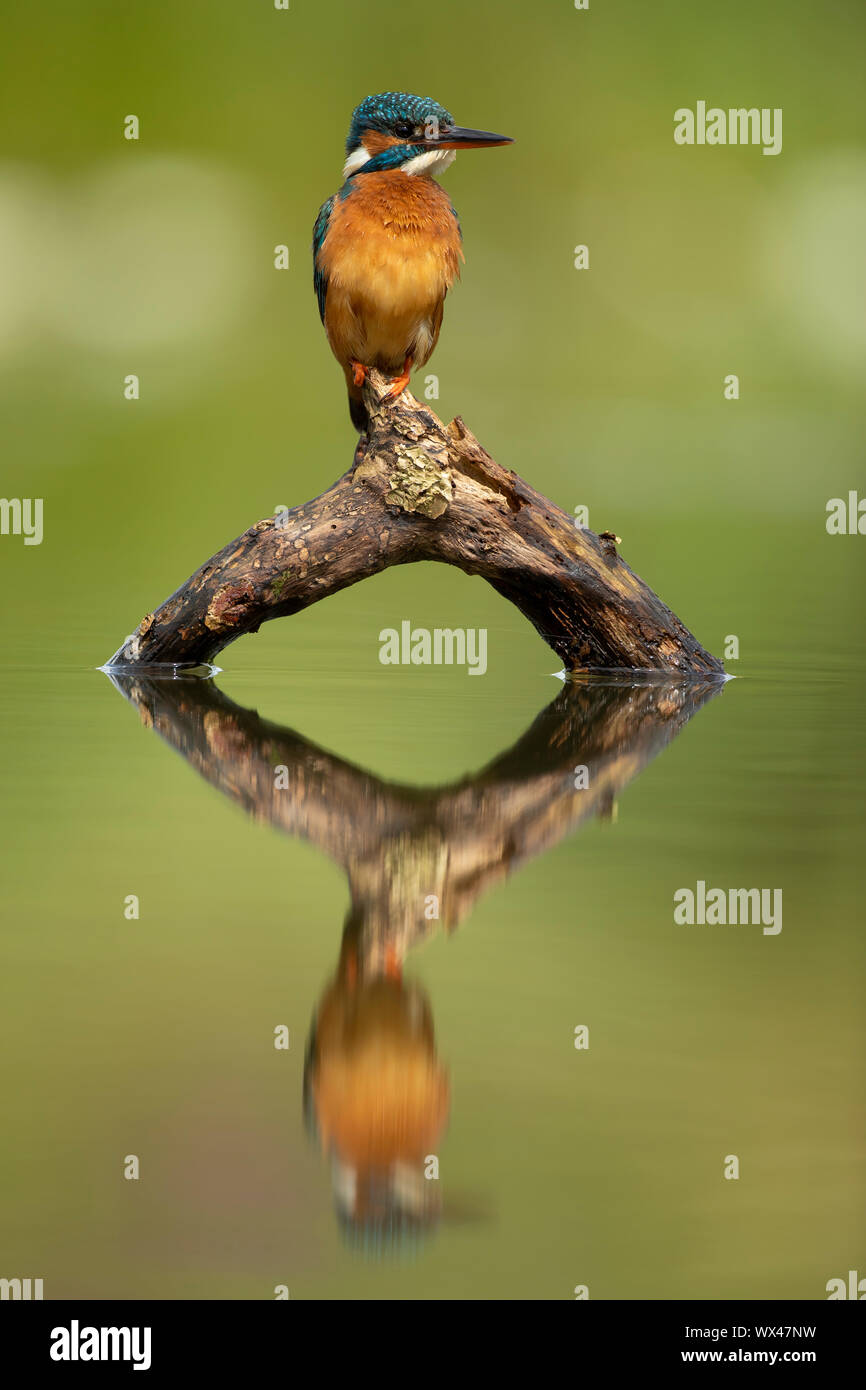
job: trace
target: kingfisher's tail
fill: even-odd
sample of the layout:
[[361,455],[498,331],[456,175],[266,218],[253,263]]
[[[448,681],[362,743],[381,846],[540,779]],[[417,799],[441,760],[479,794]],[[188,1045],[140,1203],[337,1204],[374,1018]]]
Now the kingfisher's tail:
[[368,412],[361,393],[350,388],[348,398],[349,409],[352,422],[359,433],[363,434],[367,432],[369,419]]
[[359,434],[365,434],[368,429],[369,417],[363,398],[363,387],[355,384],[353,367],[347,363],[343,368],[347,387],[349,409],[352,422]]

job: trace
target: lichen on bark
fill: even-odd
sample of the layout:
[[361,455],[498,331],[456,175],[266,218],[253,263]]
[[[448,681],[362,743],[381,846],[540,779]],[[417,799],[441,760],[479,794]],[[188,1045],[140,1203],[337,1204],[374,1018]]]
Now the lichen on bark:
[[389,469],[389,489],[384,499],[386,505],[408,512],[415,512],[433,519],[444,515],[451,498],[452,484],[450,473],[423,446],[402,444],[398,439],[394,451],[394,457]]

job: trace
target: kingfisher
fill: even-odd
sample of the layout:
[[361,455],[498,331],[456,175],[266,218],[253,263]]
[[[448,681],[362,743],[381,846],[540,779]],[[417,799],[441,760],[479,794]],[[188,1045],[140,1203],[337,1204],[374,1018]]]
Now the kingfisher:
[[368,369],[376,368],[393,379],[387,394],[393,400],[407,387],[413,366],[422,367],[431,356],[440,334],[445,296],[458,275],[463,255],[460,222],[448,196],[434,178],[452,164],[459,150],[511,144],[511,137],[458,126],[445,108],[433,99],[397,92],[367,96],[354,110],[346,143],[343,187],[320,208],[313,231],[314,286],[328,342],[346,377],[351,420],[361,434],[367,429],[367,416],[362,390]]

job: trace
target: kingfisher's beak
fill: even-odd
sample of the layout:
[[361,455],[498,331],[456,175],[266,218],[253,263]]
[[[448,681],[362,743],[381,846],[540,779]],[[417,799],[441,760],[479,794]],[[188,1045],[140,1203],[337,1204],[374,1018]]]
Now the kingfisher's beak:
[[427,148],[459,151],[465,149],[491,147],[513,143],[512,137],[474,129],[452,126],[442,130],[440,135],[432,139],[425,139],[423,143]]

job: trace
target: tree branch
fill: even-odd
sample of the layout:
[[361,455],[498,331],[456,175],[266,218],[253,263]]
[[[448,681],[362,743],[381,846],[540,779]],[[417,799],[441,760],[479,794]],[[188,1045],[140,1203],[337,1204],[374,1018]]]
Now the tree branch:
[[321,496],[280,516],[261,520],[212,558],[140,624],[107,664],[108,668],[207,664],[236,637],[258,630],[262,622],[292,614],[388,566],[423,560],[438,560],[484,578],[527,617],[569,670],[657,670],[703,676],[722,673],[722,667],[617,554],[615,536],[576,528],[573,519],[513,473],[494,462],[458,417],[447,426],[406,391],[395,403],[384,401],[388,380],[373,371],[364,392],[370,416],[369,434],[359,444],[352,468]]

